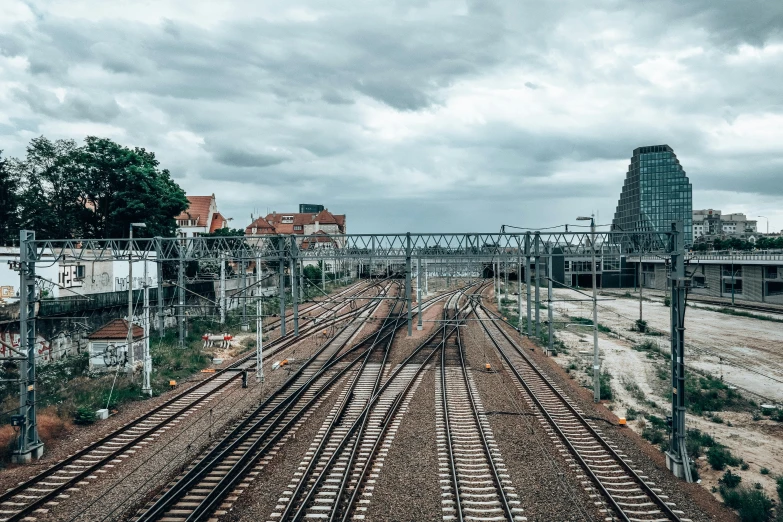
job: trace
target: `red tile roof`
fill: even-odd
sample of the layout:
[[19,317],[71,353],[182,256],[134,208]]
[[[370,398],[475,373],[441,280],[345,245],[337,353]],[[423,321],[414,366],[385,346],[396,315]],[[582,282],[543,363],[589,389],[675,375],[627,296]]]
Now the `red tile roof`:
[[[305,234],[304,226],[314,224],[317,220],[320,225],[337,225],[340,232],[344,234],[346,215],[335,215],[326,210],[316,213],[273,213],[269,214],[264,218],[259,218],[252,222],[246,229],[246,234],[251,234],[253,226],[257,228],[257,234]],[[288,216],[292,217],[292,222],[288,223],[282,223],[283,216]],[[271,230],[260,224],[265,222]],[[297,226],[302,228],[295,229]]]
[[174,219],[178,220],[193,219],[197,220],[197,226],[204,226],[207,224],[209,215],[210,205],[215,196],[213,195],[209,196],[187,196],[189,203],[189,208]]
[[327,210],[323,210],[315,217],[314,221],[318,221],[320,225],[321,224],[337,224],[337,222],[334,215]]
[[[247,235],[273,234],[277,234],[275,227],[262,217],[259,217],[250,224],[245,230],[245,234]],[[253,232],[252,228],[256,228],[255,234]]]
[[[108,340],[126,340],[128,335],[128,321],[124,319],[116,319],[111,321],[89,335],[87,339]],[[135,324],[133,326],[133,339],[136,340],[144,337],[144,332],[143,328]]]
[[213,233],[217,230],[224,228],[228,222],[219,212],[213,214],[212,220],[210,228],[209,233]]

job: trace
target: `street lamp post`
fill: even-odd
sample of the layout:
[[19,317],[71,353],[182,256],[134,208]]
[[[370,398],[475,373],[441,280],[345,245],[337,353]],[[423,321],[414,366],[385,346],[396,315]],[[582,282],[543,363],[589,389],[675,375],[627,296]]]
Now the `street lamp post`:
[[591,266],[592,270],[592,296],[593,318],[593,339],[594,343],[593,360],[593,373],[594,403],[600,402],[600,363],[598,342],[597,295],[597,274],[595,244],[595,221],[593,217],[576,217],[580,221],[590,220],[590,237],[592,260]]
[[756,217],[763,218],[766,220],[766,233],[769,234],[769,224],[768,217],[759,215],[759,216]]
[[127,358],[132,379],[133,380],[135,360],[133,346],[133,231],[134,227],[142,228],[146,228],[146,223],[130,223],[129,228],[129,257],[128,298],[128,324],[127,347]]

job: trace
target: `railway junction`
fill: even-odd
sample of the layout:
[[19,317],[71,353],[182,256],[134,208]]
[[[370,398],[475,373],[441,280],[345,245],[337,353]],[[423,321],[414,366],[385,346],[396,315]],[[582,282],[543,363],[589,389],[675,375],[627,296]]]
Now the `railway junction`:
[[[42,460],[0,477],[6,490],[0,497],[0,520],[126,520],[131,521],[264,520],[273,522],[295,520],[575,520],[678,521],[735,520],[735,515],[694,482],[685,446],[684,355],[685,266],[681,230],[675,225],[667,233],[451,234],[340,236],[334,249],[301,250],[288,238],[139,239],[110,241],[36,241],[31,234],[22,245],[21,276],[27,292],[21,304],[22,353],[35,344],[35,265],[43,255],[84,261],[154,255],[157,263],[181,267],[186,262],[217,259],[271,264],[280,271],[279,315],[257,318],[257,349],[216,365],[215,371],[99,424],[81,440],[63,441],[61,447],[44,450],[37,433],[35,403],[35,356],[22,362],[27,377],[21,400],[23,452]],[[595,397],[598,392],[578,385],[554,361],[545,342],[531,340],[534,323],[542,331],[539,302],[540,271],[554,257],[594,251],[599,244],[623,251],[667,256],[671,263],[671,380],[673,391],[668,451],[664,455],[634,433]],[[354,283],[310,303],[300,303],[297,285],[305,264],[328,259],[350,266]],[[494,276],[501,261],[525,274],[524,290],[518,292],[520,317],[526,292],[527,329],[513,327],[498,306],[501,287]],[[184,307],[177,315],[179,333],[189,318]],[[421,269],[428,263],[434,275],[429,282]]]

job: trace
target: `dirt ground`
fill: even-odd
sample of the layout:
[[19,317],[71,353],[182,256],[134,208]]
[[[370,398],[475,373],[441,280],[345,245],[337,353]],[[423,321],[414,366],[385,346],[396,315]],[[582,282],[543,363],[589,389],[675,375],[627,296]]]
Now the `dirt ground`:
[[[783,404],[783,324],[721,313],[712,306],[690,302],[686,314],[686,366],[720,378],[757,403]],[[669,413],[668,390],[669,361],[662,356],[632,349],[633,344],[648,340],[669,351],[670,308],[663,305],[663,293],[644,292],[643,315],[649,327],[662,332],[661,336],[644,335],[631,330],[639,314],[638,294],[631,289],[631,298],[623,297],[625,290],[599,294],[598,324],[610,328],[613,332],[599,333],[599,347],[603,368],[610,373],[615,398],[610,406],[618,416],[624,416],[629,408],[647,411],[664,418]],[[760,483],[770,497],[776,499],[775,478],[783,473],[783,424],[767,419],[753,420],[752,412],[721,412],[724,423],[718,424],[704,417],[688,413],[687,428],[696,428],[711,435],[749,465],[749,469],[738,471],[746,484]],[[567,347],[568,354],[560,353],[556,359],[581,384],[592,389],[591,376],[586,373],[592,359],[592,328],[569,323],[569,317],[593,318],[588,288],[586,296],[571,290],[555,290],[553,301],[554,322],[559,326],[556,335]],[[710,491],[724,472],[712,470],[703,456],[698,464],[702,485]],[[630,428],[640,433],[645,421],[629,421]],[[546,332],[547,309],[541,311],[542,331]],[[516,295],[508,295],[515,303],[508,308],[516,309]],[[770,474],[760,474],[762,467],[770,470]],[[541,295],[545,303],[546,291],[543,287]],[[514,283],[509,290],[517,290]]]

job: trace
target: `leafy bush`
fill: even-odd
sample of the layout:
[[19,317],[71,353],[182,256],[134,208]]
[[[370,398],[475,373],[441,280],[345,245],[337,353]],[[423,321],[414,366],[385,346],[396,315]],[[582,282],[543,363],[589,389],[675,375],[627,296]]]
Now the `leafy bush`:
[[670,307],[671,303],[671,299],[670,296],[666,295],[664,299],[664,306],[669,307]]
[[772,501],[763,491],[740,486],[732,489],[721,484],[720,491],[726,505],[738,511],[741,522],[763,522],[769,520],[773,503]]
[[763,467],[760,469],[760,473],[763,475],[768,475],[770,472],[769,468]]
[[732,455],[726,446],[716,445],[707,450],[707,459],[712,468],[716,470],[722,470],[726,468],[726,466],[738,466],[741,462],[741,460]]
[[777,494],[782,504],[783,502],[783,476],[779,476],[776,480],[777,490]]
[[658,345],[650,340],[647,340],[643,342],[633,345],[632,349],[636,351],[642,351],[647,352],[654,351],[658,351]]
[[739,475],[733,474],[731,470],[727,470],[724,474],[719,480],[719,483],[724,485],[729,488],[734,488],[740,484],[742,479]]
[[626,420],[628,421],[632,421],[637,419],[638,415],[638,411],[635,409],[631,407],[629,407],[626,412]]
[[77,408],[74,414],[74,423],[80,425],[89,425],[94,423],[97,419],[96,413],[92,409],[88,407],[83,406]]

